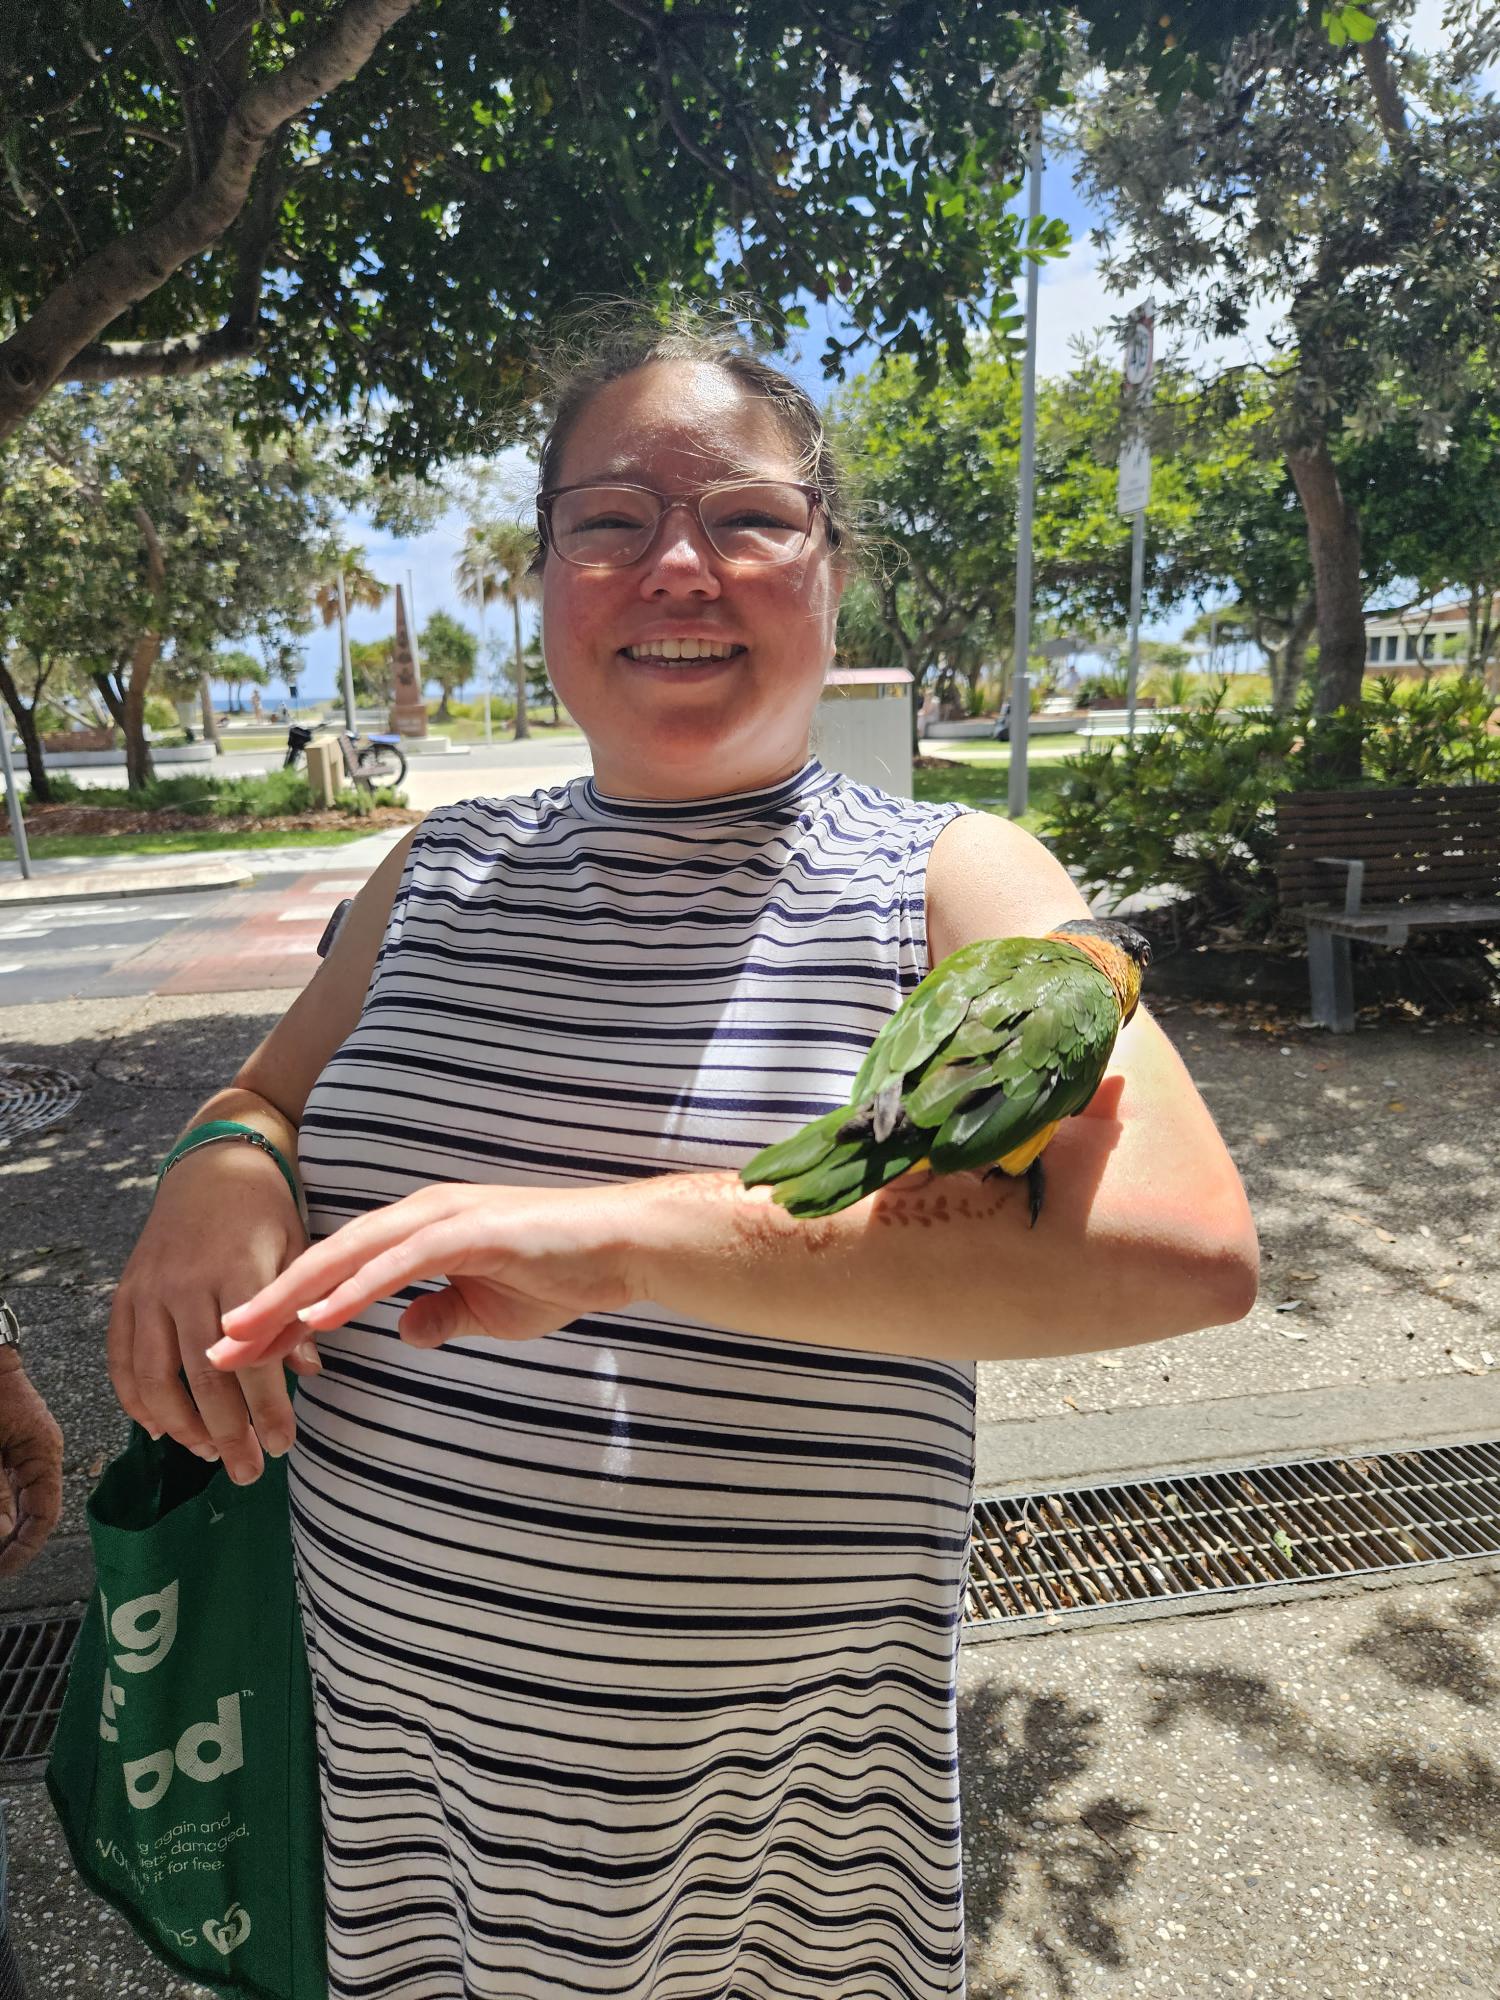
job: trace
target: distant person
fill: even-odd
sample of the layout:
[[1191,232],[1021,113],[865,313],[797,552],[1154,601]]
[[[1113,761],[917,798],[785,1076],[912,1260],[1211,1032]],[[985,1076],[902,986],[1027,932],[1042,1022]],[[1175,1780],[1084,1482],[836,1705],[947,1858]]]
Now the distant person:
[[252,715],[254,720],[258,722],[264,721],[262,699],[259,689],[255,688],[252,692]]
[[[29,1380],[21,1359],[17,1318],[7,1302],[0,1297],[0,1475],[0,1577],[18,1574],[40,1551],[56,1523],[61,1509],[62,1435],[46,1404]],[[10,1937],[5,1820],[0,1813],[0,2000],[26,2000],[24,1984]]]

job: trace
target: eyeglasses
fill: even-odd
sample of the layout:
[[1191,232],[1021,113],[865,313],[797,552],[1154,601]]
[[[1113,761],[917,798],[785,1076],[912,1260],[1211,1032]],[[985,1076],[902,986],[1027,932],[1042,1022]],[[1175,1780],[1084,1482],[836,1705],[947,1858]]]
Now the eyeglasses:
[[726,561],[765,566],[790,562],[803,552],[824,499],[820,488],[795,482],[749,481],[713,485],[692,498],[676,498],[633,484],[587,484],[555,488],[538,496],[538,516],[543,542],[564,561],[583,568],[626,568],[644,557],[655,542],[664,515],[680,506],[694,514],[712,548]]

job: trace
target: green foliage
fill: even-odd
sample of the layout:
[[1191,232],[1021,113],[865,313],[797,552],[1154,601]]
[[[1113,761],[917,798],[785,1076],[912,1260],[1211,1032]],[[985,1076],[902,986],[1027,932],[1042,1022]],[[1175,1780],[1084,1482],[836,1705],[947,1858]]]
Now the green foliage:
[[437,715],[445,720],[450,713],[448,698],[474,677],[477,654],[476,636],[450,615],[440,611],[429,618],[420,635],[421,671],[424,679],[437,685],[443,694]]
[[156,732],[174,732],[179,730],[180,722],[176,709],[172,701],[161,695],[152,695],[147,698],[144,717],[147,726]]
[[[1010,286],[1028,256],[1055,253],[1064,232],[1052,221],[1032,232],[1014,207],[1034,108],[1064,102],[1080,29],[1089,65],[1141,59],[1165,98],[1199,85],[1233,33],[1291,15],[1291,0],[1176,0],[1167,15],[1136,0],[1050,0],[1032,9],[997,9],[990,0],[878,0],[830,12],[765,0],[567,11],[546,0],[411,7],[358,70],[293,116],[260,162],[245,206],[212,249],[161,275],[138,238],[149,221],[171,228],[185,202],[210,199],[198,182],[245,87],[275,88],[347,14],[329,5],[223,6],[162,19],[111,0],[69,0],[68,9],[24,8],[0,45],[4,172],[0,179],[0,301],[0,335],[111,246],[123,315],[107,332],[125,340],[247,335],[247,296],[259,315],[258,397],[267,415],[350,415],[352,438],[390,460],[425,464],[516,435],[531,419],[536,340],[584,299],[735,290],[769,301],[778,324],[806,325],[798,297],[838,298],[848,332],[829,334],[828,364],[874,341],[888,351],[954,357],[980,325],[1003,345],[1018,336]],[[50,381],[65,358],[44,349],[35,364]]]
[[393,671],[394,638],[387,637],[371,642],[350,641],[349,646],[352,682],[356,700],[369,705],[388,705],[392,699],[394,686]]
[[132,704],[143,703],[151,675],[162,686],[192,690],[221,645],[251,636],[285,651],[306,621],[309,575],[349,481],[317,439],[288,438],[275,445],[252,446],[236,425],[247,390],[244,375],[233,371],[179,382],[128,382],[58,391],[0,447],[0,480],[8,514],[24,532],[0,536],[0,656],[23,658],[46,670],[32,677],[31,699],[39,698],[58,667],[89,676],[125,729],[133,775],[147,774],[149,759],[133,725]]
[[1053,851],[1084,880],[1126,895],[1165,884],[1184,891],[1201,911],[1259,937],[1274,928],[1277,912],[1274,866],[1275,800],[1281,792],[1338,785],[1348,740],[1364,739],[1364,782],[1371,786],[1500,781],[1500,739],[1486,734],[1489,705],[1474,681],[1399,685],[1388,678],[1375,686],[1358,710],[1318,717],[1306,697],[1294,715],[1277,715],[1267,708],[1226,715],[1223,686],[1204,706],[1131,740],[1091,749],[1068,761],[1051,803],[1050,834]]

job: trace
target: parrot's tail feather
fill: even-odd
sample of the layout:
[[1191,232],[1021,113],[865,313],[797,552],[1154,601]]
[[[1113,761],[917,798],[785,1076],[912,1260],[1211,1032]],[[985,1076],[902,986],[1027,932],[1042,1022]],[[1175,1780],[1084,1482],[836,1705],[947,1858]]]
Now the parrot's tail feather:
[[813,1217],[833,1214],[878,1191],[926,1162],[926,1139],[920,1136],[913,1144],[891,1145],[874,1152],[867,1147],[851,1147],[847,1155],[833,1155],[824,1165],[776,1186],[773,1199],[796,1217]]
[[838,1143],[842,1129],[849,1119],[849,1107],[843,1106],[815,1120],[785,1140],[773,1144],[754,1156],[741,1170],[742,1184],[752,1186],[780,1182],[808,1172],[820,1164]]

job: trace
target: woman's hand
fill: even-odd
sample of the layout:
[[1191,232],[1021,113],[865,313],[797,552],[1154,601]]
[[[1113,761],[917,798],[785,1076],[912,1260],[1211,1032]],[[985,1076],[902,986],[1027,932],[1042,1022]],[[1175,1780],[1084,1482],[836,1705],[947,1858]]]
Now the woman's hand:
[[446,1183],[433,1186],[353,1221],[292,1261],[282,1274],[223,1317],[224,1337],[207,1355],[217,1369],[242,1371],[242,1381],[288,1353],[312,1331],[328,1331],[411,1285],[440,1278],[445,1288],[422,1296],[405,1309],[398,1324],[402,1339],[417,1347],[435,1347],[450,1339],[477,1335],[525,1341],[557,1330],[583,1313],[619,1311],[642,1296],[634,1271],[634,1226],[647,1185],[559,1191]]
[[[166,1433],[207,1460],[220,1459],[237,1483],[252,1483],[264,1469],[263,1453],[280,1457],[294,1441],[295,1425],[280,1360],[230,1378],[208,1364],[205,1351],[218,1339],[221,1315],[264,1289],[306,1247],[307,1235],[290,1192],[275,1163],[249,1145],[226,1140],[196,1148],[167,1173],[117,1289],[109,1323],[108,1348],[111,1379],[122,1408],[156,1437]],[[294,1321],[294,1337],[279,1346],[297,1373],[317,1368],[316,1353],[309,1345],[301,1358],[292,1351],[307,1339]]]

